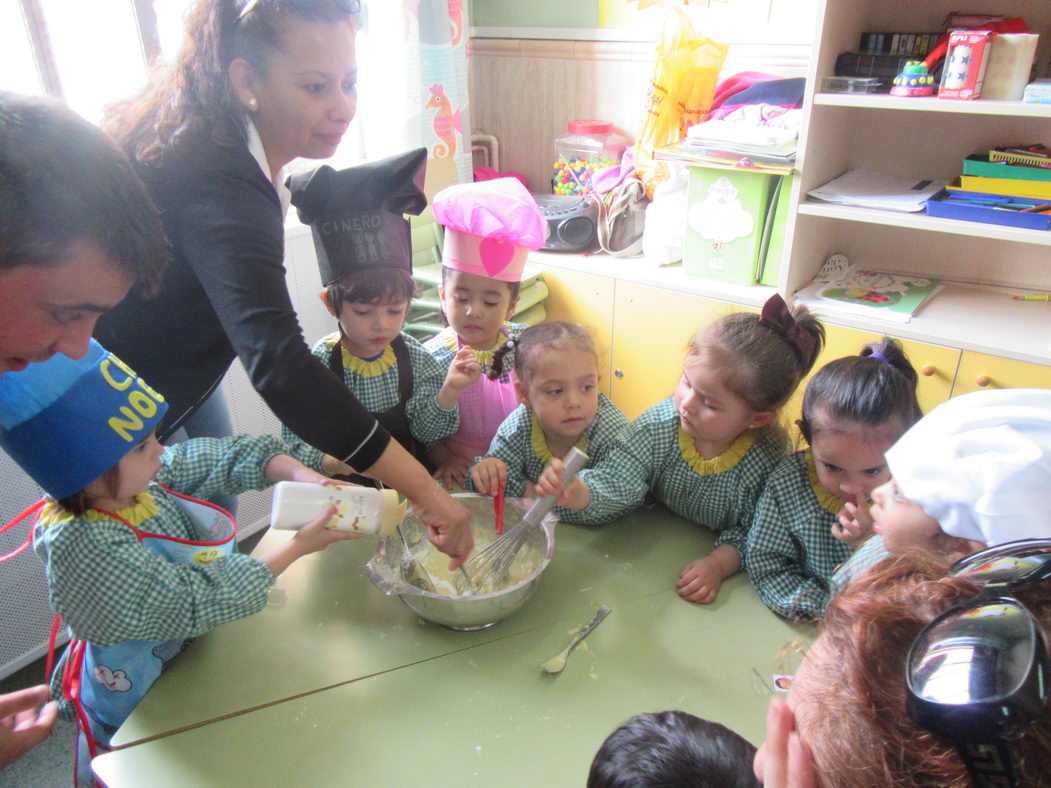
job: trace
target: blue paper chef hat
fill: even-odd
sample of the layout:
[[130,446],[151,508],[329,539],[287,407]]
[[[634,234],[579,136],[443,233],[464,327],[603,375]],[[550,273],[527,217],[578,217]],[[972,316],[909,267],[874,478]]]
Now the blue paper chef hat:
[[163,398],[114,355],[92,340],[87,355],[78,361],[58,353],[46,362],[30,364],[25,370],[0,375],[0,446],[51,496],[60,499],[79,491],[118,463],[121,458],[150,433],[169,408]]

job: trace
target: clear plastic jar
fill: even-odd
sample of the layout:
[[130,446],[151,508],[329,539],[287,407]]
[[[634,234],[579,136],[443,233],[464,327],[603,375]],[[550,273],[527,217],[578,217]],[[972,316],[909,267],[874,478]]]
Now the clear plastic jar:
[[573,120],[568,123],[567,134],[555,140],[556,160],[553,166],[552,191],[557,194],[574,194],[584,192],[594,171],[608,166],[617,165],[629,143],[629,139],[613,130],[613,122],[601,120]]

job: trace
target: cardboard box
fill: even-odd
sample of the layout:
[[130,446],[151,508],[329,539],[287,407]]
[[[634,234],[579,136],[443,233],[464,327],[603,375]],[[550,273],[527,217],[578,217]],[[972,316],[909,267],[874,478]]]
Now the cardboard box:
[[745,285],[755,284],[774,187],[779,175],[748,171],[691,166],[688,191],[687,216],[684,244],[683,271],[690,274]]
[[955,99],[970,100],[979,98],[988,61],[987,50],[995,34],[990,31],[954,31],[950,33],[941,84],[938,91],[938,99]]

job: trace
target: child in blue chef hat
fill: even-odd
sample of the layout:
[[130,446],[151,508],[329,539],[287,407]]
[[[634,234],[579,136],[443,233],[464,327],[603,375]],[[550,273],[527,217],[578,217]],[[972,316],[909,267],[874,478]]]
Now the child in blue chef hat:
[[[217,493],[236,494],[283,480],[319,483],[332,480],[286,455],[283,443],[270,435],[194,439],[166,448],[156,440],[155,427],[168,408],[163,398],[114,355],[92,340],[87,356],[77,362],[60,354],[47,361],[0,377],[0,445],[48,494],[18,518],[35,515],[31,545],[44,563],[51,605],[70,629],[71,643],[52,675],[52,695],[62,697],[62,713],[79,723],[77,777],[91,784],[90,760],[133,710],[165,666],[181,649],[184,642],[218,625],[261,611],[275,578],[298,558],[359,534],[325,528],[331,511],[299,530],[291,540],[257,558],[234,551],[235,524],[228,512],[203,500]],[[346,466],[327,456],[320,465],[327,471]]]

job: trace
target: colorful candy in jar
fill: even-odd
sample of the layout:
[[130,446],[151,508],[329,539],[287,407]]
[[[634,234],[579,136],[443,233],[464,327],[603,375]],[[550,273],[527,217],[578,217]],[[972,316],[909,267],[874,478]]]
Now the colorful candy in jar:
[[575,158],[568,161],[561,157],[553,164],[552,189],[553,193],[565,195],[583,193],[589,185],[592,174],[596,171],[606,167],[618,164],[616,159],[595,157],[586,159],[580,158]]

